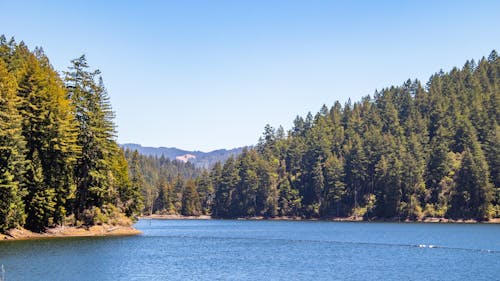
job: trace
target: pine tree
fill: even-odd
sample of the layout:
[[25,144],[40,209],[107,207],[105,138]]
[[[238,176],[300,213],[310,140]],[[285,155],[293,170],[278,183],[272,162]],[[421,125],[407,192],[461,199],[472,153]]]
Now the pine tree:
[[200,208],[201,210],[200,202],[197,190],[196,189],[196,185],[194,180],[187,180],[186,183],[184,190],[183,188],[182,205],[181,215],[192,216],[196,216],[200,215]]
[[174,210],[175,214],[180,214],[182,211],[183,197],[185,186],[185,181],[181,174],[179,172],[173,184],[172,197],[171,195],[173,206],[174,204]]
[[198,193],[199,195],[201,207],[201,211],[204,215],[208,215],[212,213],[211,212],[214,196],[214,189],[212,180],[208,171],[204,171],[201,175],[197,180],[196,184]]
[[119,207],[126,215],[130,217],[141,212],[144,207],[141,191],[144,185],[144,180],[139,165],[140,165],[138,155],[133,154],[131,164],[132,167],[130,169],[131,173],[129,175],[129,167],[123,151],[116,144],[116,148],[111,159],[113,161],[111,166],[112,170],[109,178],[114,180],[110,182],[110,198],[117,198],[111,202]]
[[108,177],[112,168],[113,157],[116,157],[116,144],[114,140],[115,130],[113,122],[114,115],[111,109],[108,96],[101,79],[96,77],[100,74],[99,70],[89,72],[85,55],[71,61],[72,65],[66,73],[65,79],[69,97],[75,109],[78,128],[78,144],[81,148],[81,156],[78,160],[76,171],[77,184],[76,197],[76,209],[80,215],[84,210],[94,207],[101,207],[112,200],[109,198],[110,188]]
[[250,152],[246,149],[244,149],[242,154],[239,158],[238,169],[238,180],[231,198],[231,212],[236,216],[257,216],[257,192],[259,188],[259,179],[257,173],[257,160],[255,151]]
[[20,184],[23,180],[24,168],[24,158],[25,142],[22,136],[22,120],[17,109],[20,100],[16,96],[16,91],[17,85],[14,77],[8,73],[7,66],[0,57],[0,233],[9,229],[24,225],[25,219],[24,205],[22,201],[23,191]]
[[[76,143],[76,133],[74,124],[73,109],[66,97],[64,86],[58,75],[52,68],[42,50],[37,48],[33,55],[22,44],[16,50],[16,60],[25,62],[23,71],[19,70],[19,86],[18,95],[21,99],[19,110],[23,119],[23,135],[26,141],[26,159],[30,162],[39,161],[40,165],[31,162],[31,167],[36,167],[37,173],[28,173],[25,182],[28,193],[27,198],[36,198],[52,211],[44,213],[43,220],[35,223],[32,219],[43,218],[28,212],[28,219],[31,225],[38,225],[49,222],[54,223],[61,223],[68,210],[71,210],[70,201],[73,197],[75,186],[73,178],[73,166],[78,155],[78,147]],[[35,195],[29,193],[40,188],[33,185],[39,180],[32,177],[39,172],[43,175],[43,186],[48,190],[39,192]],[[28,208],[31,201],[25,201]]]
[[337,217],[346,215],[343,208],[342,203],[346,193],[344,179],[345,175],[344,166],[344,159],[333,154],[326,160],[325,167],[325,180],[326,184],[324,193],[324,197],[326,201],[324,206],[322,206],[323,214],[328,216],[333,215]]
[[301,203],[301,198],[297,189],[292,189],[289,178],[286,176],[281,179],[281,181],[278,186],[279,194],[278,204],[279,208],[279,212],[278,212],[280,216],[299,216],[301,208],[302,208]]
[[488,219],[490,216],[491,203],[493,199],[493,186],[490,181],[489,170],[487,163],[480,144],[477,139],[474,129],[466,125],[464,135],[464,141],[465,145],[464,154],[461,166],[457,176],[456,183],[455,192],[452,199],[449,214],[452,218],[461,218]]
[[279,193],[277,185],[278,183],[278,176],[277,172],[278,168],[277,165],[278,161],[279,160],[275,159],[268,161],[256,155],[258,184],[257,195],[256,199],[257,203],[257,214],[261,216],[268,217],[274,217],[278,215],[278,209]]
[[54,218],[56,203],[55,198],[56,194],[54,189],[46,185],[43,173],[42,164],[37,150],[35,150],[27,167],[27,178],[31,180],[28,189],[28,193],[25,199],[27,216],[26,225],[29,229],[40,232],[54,223]]
[[[237,185],[240,180],[236,160],[231,156],[224,164],[222,168],[218,177],[219,180],[216,183],[216,190],[214,203],[212,212],[215,217],[229,217],[233,215],[230,213],[233,194],[235,189]],[[216,172],[218,170],[213,170]]]
[[157,185],[158,189],[158,196],[155,201],[154,204],[152,213],[168,214],[172,212],[173,208],[172,200],[171,196],[172,194],[171,189],[172,189],[165,179],[160,179]]
[[346,177],[347,191],[351,200],[351,204],[354,216],[358,215],[356,210],[359,206],[361,196],[360,196],[362,188],[367,177],[367,170],[368,164],[362,142],[361,138],[356,134],[353,137],[352,143],[348,152],[346,156],[346,164],[345,168],[346,172]]

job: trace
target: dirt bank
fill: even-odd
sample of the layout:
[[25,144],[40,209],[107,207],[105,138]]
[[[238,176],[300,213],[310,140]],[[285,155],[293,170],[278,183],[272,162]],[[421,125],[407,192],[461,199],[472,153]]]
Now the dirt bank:
[[61,226],[47,229],[44,233],[39,233],[33,232],[23,228],[10,229],[6,234],[0,234],[0,240],[19,240],[38,239],[49,238],[72,237],[81,237],[104,236],[129,236],[141,234],[142,232],[130,226],[97,225],[96,226],[86,227],[75,227]]
[[173,215],[163,215],[153,214],[155,215],[142,216],[138,218],[143,219],[155,219],[174,220],[190,220],[188,219],[195,220],[205,220],[212,219],[211,216],[206,215],[194,216]]
[[[251,217],[234,218],[237,220],[273,220],[296,221],[325,221],[348,222],[359,222],[363,221],[376,222],[400,222],[411,223],[415,222],[422,223],[500,223],[500,218],[489,219],[488,221],[479,221],[472,219],[466,219],[468,220],[460,219],[456,220],[444,218],[426,218],[415,220],[392,218],[383,218],[385,219],[376,218],[365,220],[361,216],[357,217],[335,217],[313,218],[306,218],[285,216],[281,217],[272,217],[255,216]],[[207,215],[195,216],[171,215],[162,215],[154,214],[156,215],[141,216],[140,219],[152,219],[175,220],[188,220],[192,219],[197,220],[202,220],[217,219]]]

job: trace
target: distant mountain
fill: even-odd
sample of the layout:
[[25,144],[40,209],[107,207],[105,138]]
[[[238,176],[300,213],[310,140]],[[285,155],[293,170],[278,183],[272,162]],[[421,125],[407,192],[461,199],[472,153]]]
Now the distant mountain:
[[239,155],[242,151],[243,147],[228,150],[224,149],[215,150],[210,152],[194,151],[189,151],[176,148],[172,147],[147,147],[132,143],[128,143],[126,144],[121,144],[121,147],[132,150],[137,150],[141,154],[151,156],[155,156],[159,157],[163,156],[172,160],[176,159],[180,161],[193,163],[196,167],[207,168],[212,167],[215,163],[220,161],[224,162],[226,160],[231,156]]

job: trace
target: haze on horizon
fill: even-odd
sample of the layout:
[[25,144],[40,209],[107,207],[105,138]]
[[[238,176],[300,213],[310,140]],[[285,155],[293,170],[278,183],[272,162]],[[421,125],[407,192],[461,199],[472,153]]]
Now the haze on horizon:
[[490,35],[498,32],[500,3],[496,1],[337,1],[152,1],[146,2],[120,1],[0,1],[0,11],[22,11],[23,17],[16,13],[4,13],[0,18],[1,34],[26,42],[30,48],[42,46],[56,70],[65,71],[71,59],[86,53],[90,66],[101,70],[117,117],[119,143],[136,143],[146,146],[178,147],[182,149],[207,151],[255,144],[267,123],[289,129],[295,116],[318,111],[322,104],[330,106],[336,101],[358,100],[363,96],[372,95],[376,89],[401,84],[409,78],[418,79],[425,84],[429,76],[441,69],[447,71],[469,59],[479,59],[500,46],[500,37]]

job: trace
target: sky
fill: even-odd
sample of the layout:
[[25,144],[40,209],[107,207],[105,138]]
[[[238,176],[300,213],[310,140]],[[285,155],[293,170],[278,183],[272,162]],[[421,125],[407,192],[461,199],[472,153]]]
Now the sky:
[[253,0],[113,1],[91,0],[57,1],[20,1],[0,0],[0,33],[24,42],[31,48],[41,45],[56,70],[65,71],[71,59],[86,54],[90,67],[100,69],[115,112],[119,143],[137,143],[147,146],[177,147],[182,149],[207,151],[256,144],[266,124],[291,129],[294,117],[317,112],[323,104],[330,106],[337,100],[343,103],[350,99],[354,102],[378,89],[401,84],[408,79],[419,79],[425,84],[430,76],[441,69],[447,71],[456,66],[460,67],[469,59],[478,59],[489,54],[493,49],[500,50],[500,1],[446,1],[442,0],[374,1],[303,1]]

